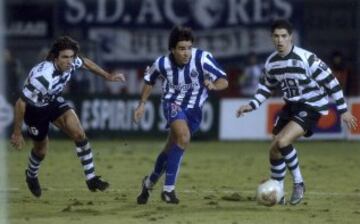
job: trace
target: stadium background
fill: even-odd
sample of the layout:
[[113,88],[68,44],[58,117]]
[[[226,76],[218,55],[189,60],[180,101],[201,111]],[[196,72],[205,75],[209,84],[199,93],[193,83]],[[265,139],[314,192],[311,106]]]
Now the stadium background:
[[[348,141],[312,141],[297,143],[302,161],[302,167],[309,189],[304,203],[297,207],[277,207],[269,209],[257,206],[252,197],[255,187],[261,178],[267,176],[267,141],[250,141],[224,142],[216,140],[268,139],[272,121],[281,105],[281,99],[270,99],[261,109],[243,119],[234,119],[234,109],[248,100],[240,92],[239,82],[249,53],[255,52],[261,63],[272,50],[268,29],[272,19],[276,17],[288,18],[294,25],[297,44],[316,53],[329,64],[331,54],[336,50],[341,51],[351,72],[347,79],[346,94],[352,110],[360,119],[359,81],[360,63],[360,2],[356,0],[134,0],[6,0],[0,2],[0,47],[3,51],[0,58],[0,136],[7,141],[0,141],[0,223],[7,223],[6,215],[11,223],[149,223],[247,223],[308,223],[357,223],[359,215],[359,181],[358,177],[359,157],[358,142]],[[192,26],[197,36],[196,46],[212,51],[227,72],[231,81],[229,90],[212,96],[205,108],[205,121],[195,139],[207,140],[192,143],[184,164],[179,184],[179,193],[184,203],[175,209],[163,205],[158,197],[154,197],[150,207],[141,207],[134,205],[139,183],[145,170],[150,168],[164,138],[163,120],[159,110],[158,87],[147,105],[147,116],[138,127],[131,122],[132,109],[136,106],[144,69],[159,54],[167,53],[167,33],[175,23]],[[107,69],[125,71],[128,81],[126,85],[112,85],[83,71],[78,72],[71,82],[66,94],[71,99],[96,150],[96,161],[100,171],[112,184],[112,190],[104,194],[90,194],[84,185],[78,161],[74,159],[72,143],[56,130],[52,130],[51,150],[42,170],[42,182],[46,188],[44,196],[41,200],[34,199],[25,187],[23,170],[26,165],[30,141],[22,152],[6,149],[13,119],[13,106],[29,69],[43,58],[47,48],[56,37],[63,34],[71,35],[81,43],[83,53]],[[311,139],[358,139],[360,129],[349,134],[339,125],[339,119],[332,106],[330,115],[322,119],[318,126],[318,133]]]
[[[229,125],[222,121],[226,118],[233,117],[233,112],[224,107],[226,99],[242,98],[239,81],[246,65],[247,55],[254,53],[258,58],[259,63],[263,63],[267,55],[273,51],[269,31],[269,25],[274,18],[287,18],[294,24],[295,30],[294,35],[296,44],[314,52],[329,64],[332,52],[341,50],[347,67],[351,72],[346,78],[345,92],[347,96],[359,96],[360,44],[358,40],[360,31],[360,3],[355,0],[338,1],[334,0],[303,1],[299,0],[256,0],[252,1],[230,0],[223,1],[207,0],[188,1],[174,0],[138,0],[134,1],[116,0],[37,1],[33,0],[25,1],[5,1],[6,35],[6,73],[7,83],[6,104],[3,99],[2,127],[6,127],[8,132],[12,122],[12,106],[20,91],[23,81],[31,67],[42,59],[51,43],[57,37],[66,33],[81,42],[82,52],[110,71],[121,71],[127,74],[127,84],[116,84],[104,82],[101,78],[90,75],[85,71],[78,72],[73,78],[66,92],[67,98],[72,101],[86,130],[90,137],[114,137],[118,136],[151,137],[159,136],[159,132],[164,132],[164,122],[157,98],[160,89],[156,88],[150,101],[147,105],[145,118],[138,127],[131,122],[131,115],[141,88],[144,68],[152,63],[158,55],[167,54],[167,34],[175,23],[192,27],[197,37],[195,46],[211,51],[227,72],[230,80],[230,89],[211,97],[204,113],[205,118],[199,133],[195,138],[204,139],[268,139],[268,131],[263,131],[262,135],[245,136],[240,129],[234,137],[224,136],[224,127]],[[332,124],[320,127],[320,133],[331,133],[328,138],[337,137],[343,138],[347,136],[339,126],[338,118],[327,120]],[[268,115],[268,105],[262,115],[267,120],[255,121],[254,125],[263,130],[273,115]],[[240,121],[237,126],[230,126],[229,130],[243,126]],[[65,137],[54,130],[54,136]],[[229,101],[239,106],[238,101]]]

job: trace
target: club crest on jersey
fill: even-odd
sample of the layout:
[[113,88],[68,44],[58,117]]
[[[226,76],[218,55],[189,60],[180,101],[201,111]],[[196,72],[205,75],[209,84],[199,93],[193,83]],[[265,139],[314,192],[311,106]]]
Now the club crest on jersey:
[[191,77],[195,78],[199,76],[198,72],[196,70],[192,70],[190,74]]
[[298,61],[296,60],[291,60],[292,67],[293,66],[297,66],[298,65]]
[[305,111],[301,111],[300,113],[299,111],[299,116],[301,117],[305,117],[309,114]]

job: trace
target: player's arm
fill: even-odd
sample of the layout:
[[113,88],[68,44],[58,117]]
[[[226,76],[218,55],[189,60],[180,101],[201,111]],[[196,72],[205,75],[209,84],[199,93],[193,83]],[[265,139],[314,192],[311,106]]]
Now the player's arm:
[[124,82],[126,80],[124,74],[121,73],[111,74],[107,72],[99,66],[94,62],[88,58],[84,57],[82,57],[83,65],[83,67],[87,69],[93,73],[102,77],[107,80],[112,81],[120,81]]
[[246,113],[255,110],[260,107],[262,103],[266,101],[272,94],[272,92],[276,87],[278,85],[278,81],[274,78],[270,76],[264,71],[264,73],[259,82],[257,91],[253,98],[249,103],[245,105],[241,105],[237,111],[236,112],[236,117],[238,117],[242,116]]
[[219,91],[226,89],[228,86],[228,82],[226,78],[219,78],[214,82],[210,81],[209,79],[205,79],[204,84],[208,90],[212,90]]
[[[343,92],[338,81],[331,71],[329,67],[323,62],[319,58],[315,58],[312,62],[310,69],[312,73],[312,78],[321,86],[325,89],[328,95],[332,97],[335,101],[336,106],[338,111],[341,115],[342,120],[343,120],[349,129],[355,129],[357,126],[357,119],[348,111],[346,102],[345,101]],[[317,56],[312,56],[315,57]]]
[[144,113],[145,110],[144,107],[148,98],[150,95],[152,91],[153,86],[148,84],[145,84],[143,88],[141,93],[141,97],[138,105],[134,112],[134,114],[133,119],[135,123],[138,123],[142,117]]
[[24,119],[25,110],[26,106],[24,101],[20,98],[19,98],[16,103],[15,105],[14,116],[14,123],[13,132],[11,136],[11,144],[17,149],[21,149],[24,144],[24,141],[21,128],[22,128],[22,124]]
[[275,89],[278,84],[278,82],[275,78],[268,76],[270,75],[265,74],[260,80],[258,86],[257,92],[255,94],[253,98],[249,103],[253,110],[258,109],[261,105],[264,102],[272,95],[272,91]]
[[202,61],[202,65],[204,72],[204,85],[208,90],[212,90],[219,91],[226,89],[228,86],[228,82],[226,74],[223,70],[218,63],[208,51],[204,56]]
[[133,119],[135,123],[139,122],[143,115],[145,110],[144,107],[152,91],[153,86],[155,83],[157,78],[159,77],[160,73],[157,68],[158,59],[151,67],[147,67],[145,71],[144,81],[145,83],[142,89],[141,93],[141,97],[138,105],[134,112],[134,114]]
[[334,75],[332,73],[329,67],[323,62],[320,59],[316,58],[313,62],[310,68],[312,74],[311,75],[313,79],[317,82],[319,86],[323,87],[326,91],[328,95],[332,97],[335,101],[337,108],[337,109],[341,114],[346,112],[347,110],[347,105],[344,98],[343,92],[338,81]]

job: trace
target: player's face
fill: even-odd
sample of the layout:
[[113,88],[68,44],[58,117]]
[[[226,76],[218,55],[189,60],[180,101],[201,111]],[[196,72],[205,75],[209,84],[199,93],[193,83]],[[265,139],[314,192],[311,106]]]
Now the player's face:
[[190,60],[191,59],[192,41],[179,41],[176,46],[176,47],[171,50],[171,51],[174,56],[175,60],[178,65],[183,65],[187,64]]
[[58,56],[59,57],[55,58],[54,62],[57,68],[58,69],[63,72],[68,70],[71,68],[71,64],[72,64],[75,58],[75,54],[73,50],[69,49],[65,49],[65,50],[60,51]]
[[280,28],[282,29],[275,29],[272,34],[272,40],[276,49],[281,56],[283,56],[287,55],[290,51],[292,47],[292,35],[290,35],[286,29]]

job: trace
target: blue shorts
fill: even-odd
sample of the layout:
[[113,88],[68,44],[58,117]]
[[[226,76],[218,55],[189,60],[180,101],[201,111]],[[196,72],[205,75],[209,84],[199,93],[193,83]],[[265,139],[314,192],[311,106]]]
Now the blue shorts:
[[175,121],[176,120],[185,120],[190,130],[191,135],[193,134],[199,129],[202,118],[202,112],[200,108],[185,108],[187,109],[182,108],[176,104],[174,103],[167,102],[163,102],[163,107],[164,115],[167,121],[166,128],[169,128],[171,123]]

